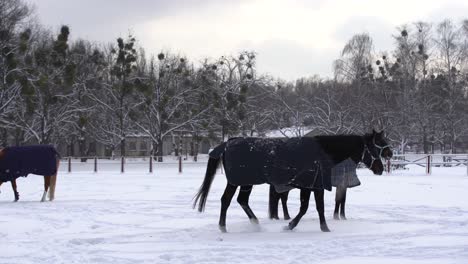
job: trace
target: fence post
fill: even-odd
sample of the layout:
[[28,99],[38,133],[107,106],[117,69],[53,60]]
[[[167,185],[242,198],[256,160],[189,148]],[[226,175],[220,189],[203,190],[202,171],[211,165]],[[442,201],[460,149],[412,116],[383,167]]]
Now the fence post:
[[71,157],[68,157],[68,173],[71,173],[71,168],[72,170],[71,165]]
[[153,171],[153,164],[152,159],[153,161],[153,156],[150,155],[149,162],[149,173],[152,173]]
[[179,155],[179,173],[182,173],[182,157],[183,156]]
[[94,172],[97,173],[98,171],[97,158],[95,155],[94,160]]
[[390,174],[391,172],[391,161],[389,158],[387,161],[387,173]]
[[124,167],[126,166],[124,166],[125,162],[125,158],[123,155],[121,158],[121,173],[124,173],[125,169]]
[[427,158],[427,171],[426,169],[427,175],[428,175],[432,174],[431,173],[432,160],[432,156],[430,155],[428,155]]

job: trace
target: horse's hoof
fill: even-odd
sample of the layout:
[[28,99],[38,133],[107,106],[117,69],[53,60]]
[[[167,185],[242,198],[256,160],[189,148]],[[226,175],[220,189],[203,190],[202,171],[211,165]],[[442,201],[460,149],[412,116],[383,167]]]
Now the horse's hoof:
[[342,215],[340,218],[342,219],[340,220],[347,220],[347,218],[346,217]]
[[326,226],[321,226],[321,231],[324,232],[330,232],[329,228]]
[[227,233],[227,230],[225,226],[219,226],[220,231],[223,233]]
[[259,224],[259,220],[257,218],[254,218],[250,219],[250,222],[253,224],[258,225]]
[[290,216],[286,216],[285,215],[284,220],[290,220],[292,218]]
[[291,222],[284,228],[287,228],[287,230],[292,230],[297,226]]
[[334,214],[333,216],[334,220],[340,220],[340,218],[338,214]]

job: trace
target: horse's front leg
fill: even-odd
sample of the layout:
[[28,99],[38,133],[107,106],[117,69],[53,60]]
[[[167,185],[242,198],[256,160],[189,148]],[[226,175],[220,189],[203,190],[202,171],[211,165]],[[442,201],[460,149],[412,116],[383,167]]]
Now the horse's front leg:
[[49,186],[50,186],[51,176],[44,176],[44,192],[42,197],[41,202],[45,202],[46,200],[46,198]]
[[289,191],[287,191],[285,192],[280,194],[280,199],[282,204],[283,210],[283,215],[285,220],[287,220],[291,219],[291,218],[288,211],[287,203]]
[[330,232],[330,231],[326,223],[324,212],[324,190],[318,190],[314,192],[316,207],[317,211],[318,211],[320,223],[320,227],[323,232]]
[[15,198],[14,202],[17,202],[19,199],[19,194],[17,190],[16,178],[15,180],[14,178],[11,182],[12,187],[14,194]]
[[311,193],[311,190],[305,189],[301,189],[300,195],[300,199],[301,203],[300,210],[298,214],[289,224],[287,228],[287,229],[291,230],[295,228],[301,219],[305,214],[307,211],[309,205],[309,201]]

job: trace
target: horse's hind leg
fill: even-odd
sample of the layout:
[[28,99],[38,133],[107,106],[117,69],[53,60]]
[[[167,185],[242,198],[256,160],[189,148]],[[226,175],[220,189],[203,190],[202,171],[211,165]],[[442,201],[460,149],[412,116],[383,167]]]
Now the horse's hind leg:
[[57,178],[58,170],[60,161],[57,157],[56,164],[56,172],[55,174],[51,176],[50,183],[50,189],[48,195],[49,193],[49,200],[52,201],[54,200],[55,196],[55,190]]
[[14,194],[15,198],[14,202],[17,202],[19,199],[19,194],[17,190],[16,178],[15,180],[14,178],[11,182],[12,187]]
[[49,199],[49,201],[53,201],[55,197],[55,189],[57,177],[57,174],[55,174],[50,177],[50,188],[48,193]]
[[339,216],[339,212],[340,206],[344,206],[342,204],[343,200],[343,196],[346,190],[345,188],[341,186],[337,186],[336,188],[335,201],[335,207],[333,216],[335,220],[340,220]]
[[320,223],[320,227],[323,232],[330,232],[330,231],[326,223],[324,212],[324,190],[316,190],[318,191],[314,191],[315,200],[316,204],[316,208],[318,212],[319,216]]
[[347,188],[344,188],[343,195],[341,203],[340,217],[342,220],[346,220],[347,219],[345,215],[345,210],[346,196]]
[[226,227],[226,218],[227,210],[229,206],[237,188],[237,186],[232,185],[228,183],[226,187],[223,195],[221,199],[221,210],[219,222],[219,229],[223,232],[227,232]]
[[281,203],[282,203],[284,219],[287,220],[291,219],[290,218],[290,216],[288,212],[287,202],[288,198],[289,191],[287,191],[280,194]]
[[250,194],[251,194],[252,189],[252,185],[249,185],[245,186],[241,186],[237,201],[241,206],[245,212],[252,223],[257,224],[258,224],[258,219],[253,212],[250,207],[248,203]]
[[301,205],[300,206],[300,210],[297,216],[291,221],[290,222],[287,228],[290,230],[294,229],[297,225],[301,219],[305,214],[307,211],[309,205],[309,201],[311,193],[311,190],[303,189],[301,189],[300,196]]
[[278,211],[278,209],[279,205],[278,205],[280,197],[279,195],[274,188],[274,186],[272,185],[270,185],[269,190],[269,218],[279,220]]
[[41,202],[45,202],[46,200],[46,198],[49,186],[50,186],[51,176],[44,176],[44,192],[42,197]]

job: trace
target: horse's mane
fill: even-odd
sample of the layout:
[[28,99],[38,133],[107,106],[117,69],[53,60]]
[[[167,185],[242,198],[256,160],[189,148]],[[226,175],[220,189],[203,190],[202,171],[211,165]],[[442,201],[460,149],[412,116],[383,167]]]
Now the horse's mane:
[[[351,156],[353,160],[357,161],[361,158],[361,154],[363,150],[362,146],[363,140],[363,136],[359,135],[349,134],[351,135],[322,135],[314,137],[318,142],[327,154],[329,154],[337,163]],[[364,137],[372,136],[369,134],[365,134]]]

